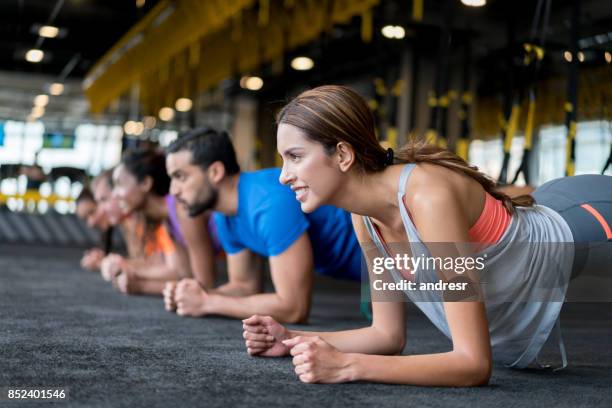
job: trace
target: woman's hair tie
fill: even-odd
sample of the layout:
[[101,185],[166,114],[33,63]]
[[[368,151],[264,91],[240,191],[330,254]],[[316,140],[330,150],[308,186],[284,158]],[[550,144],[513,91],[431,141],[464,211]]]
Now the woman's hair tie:
[[386,151],[385,165],[388,166],[393,165],[394,163],[394,152],[392,148],[388,148]]

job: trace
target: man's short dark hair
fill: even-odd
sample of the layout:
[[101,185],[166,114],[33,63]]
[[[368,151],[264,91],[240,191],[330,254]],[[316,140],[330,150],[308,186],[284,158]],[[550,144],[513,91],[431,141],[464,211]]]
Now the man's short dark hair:
[[205,127],[199,128],[180,134],[177,139],[170,144],[166,149],[166,154],[176,153],[182,151],[189,151],[192,155],[191,163],[200,167],[205,170],[214,162],[219,161],[224,165],[226,175],[232,175],[240,172],[240,168],[237,162],[235,151],[231,140],[227,132],[219,131],[211,128]]

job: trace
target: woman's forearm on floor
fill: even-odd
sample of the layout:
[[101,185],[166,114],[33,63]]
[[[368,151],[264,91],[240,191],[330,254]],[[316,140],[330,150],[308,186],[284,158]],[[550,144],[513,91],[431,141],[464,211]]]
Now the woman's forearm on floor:
[[452,351],[445,353],[422,355],[398,356],[384,356],[360,354],[349,354],[348,378],[352,381],[367,381],[385,383],[406,384],[424,386],[442,386],[463,387],[487,385],[491,374],[491,364],[486,358],[478,359],[471,358],[459,352]]
[[290,330],[291,337],[302,336],[318,336],[333,346],[340,351],[347,353],[380,354],[383,355],[400,354],[404,346],[405,340],[405,336],[394,336],[386,334],[372,326],[362,328],[350,330],[331,332],[318,332],[308,331]]

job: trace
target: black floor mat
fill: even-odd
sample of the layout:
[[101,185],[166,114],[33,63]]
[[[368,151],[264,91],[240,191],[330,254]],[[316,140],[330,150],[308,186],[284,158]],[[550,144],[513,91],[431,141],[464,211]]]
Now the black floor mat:
[[[567,369],[556,373],[540,370],[519,371],[496,367],[488,387],[467,389],[402,386],[375,384],[306,385],[295,379],[290,359],[250,358],[244,350],[240,321],[221,318],[191,319],[164,312],[161,298],[119,295],[97,275],[78,269],[79,252],[65,249],[5,247],[0,250],[0,387],[66,387],[69,397],[66,401],[45,404],[59,406],[117,407],[250,406],[379,406],[384,407],[495,406],[511,407],[538,406],[612,406],[612,304],[567,304],[564,308],[562,322],[570,363]],[[359,327],[366,323],[359,313],[359,288],[354,284],[326,280],[317,282],[310,328],[324,330]],[[415,308],[409,307],[408,342],[405,353],[425,353],[449,350],[450,344]],[[31,401],[8,401],[0,395],[0,405],[31,406]]]

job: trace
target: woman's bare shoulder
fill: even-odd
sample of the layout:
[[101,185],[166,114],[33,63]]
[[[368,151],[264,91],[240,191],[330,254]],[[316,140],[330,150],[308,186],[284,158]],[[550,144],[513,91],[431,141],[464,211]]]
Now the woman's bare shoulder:
[[371,238],[366,228],[363,216],[352,213],[351,216],[354,231],[359,242],[371,241]]

